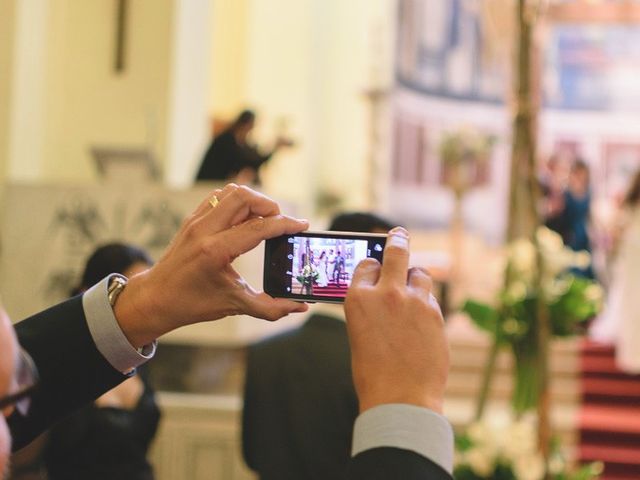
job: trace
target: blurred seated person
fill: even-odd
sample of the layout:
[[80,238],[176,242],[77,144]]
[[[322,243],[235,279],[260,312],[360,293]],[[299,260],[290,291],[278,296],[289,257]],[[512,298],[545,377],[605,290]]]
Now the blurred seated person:
[[[358,401],[352,379],[351,358],[343,305],[317,304],[313,313],[302,326],[249,347],[245,385],[242,438],[244,459],[249,467],[258,473],[261,480],[326,479],[338,480],[346,478],[346,472],[351,450],[353,424],[358,414]],[[334,218],[328,230],[376,233],[387,233],[393,226],[385,220],[370,213],[345,213]]]
[[[154,393],[147,382],[145,366],[138,368],[138,374],[131,377],[58,424],[50,430],[44,458],[50,480],[90,479],[97,480],[150,480],[154,478],[152,467],[147,460],[147,452],[156,432],[160,417],[160,411],[155,401]],[[148,269],[153,262],[146,252],[134,246],[117,243],[111,243],[98,248],[87,261],[80,285],[71,294],[76,295],[82,293],[111,273],[120,273],[129,278]]]
[[231,180],[243,184],[260,184],[259,170],[281,147],[293,145],[291,141],[282,137],[277,138],[275,145],[269,153],[261,153],[258,148],[249,142],[249,136],[255,125],[256,114],[250,110],[244,110],[239,115],[231,124],[231,125],[214,138],[205,155],[196,177],[196,181],[226,181]]

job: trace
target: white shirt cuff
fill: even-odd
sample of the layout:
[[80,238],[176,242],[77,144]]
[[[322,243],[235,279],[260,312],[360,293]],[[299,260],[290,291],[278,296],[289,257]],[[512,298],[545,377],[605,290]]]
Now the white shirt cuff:
[[357,417],[354,427],[352,452],[353,456],[366,450],[382,447],[389,447],[410,450],[427,458],[438,465],[451,474],[453,467],[453,431],[448,421],[442,416],[426,408],[405,404],[386,404],[369,409]]
[[144,346],[140,351],[132,346],[121,329],[118,323],[108,299],[108,287],[110,278],[114,275],[110,275],[85,292],[82,299],[83,307],[89,330],[98,350],[114,368],[125,374],[130,372],[153,357],[156,350],[157,342]]

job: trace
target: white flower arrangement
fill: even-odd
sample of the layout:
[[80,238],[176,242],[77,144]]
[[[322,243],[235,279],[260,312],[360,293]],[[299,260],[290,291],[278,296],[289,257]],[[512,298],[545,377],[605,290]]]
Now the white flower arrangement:
[[[575,251],[565,246],[559,234],[545,227],[539,227],[536,232],[536,239],[542,259],[541,284],[543,292],[547,299],[551,300],[562,294],[563,290],[562,274],[572,269],[584,269],[588,267],[591,261],[590,253],[583,251]],[[537,266],[536,246],[530,240],[520,239],[511,243],[508,247],[508,260],[514,280],[506,293],[514,298],[522,298],[533,288]],[[590,293],[594,300],[602,299],[602,291],[598,284],[593,284]]]
[[[508,281],[493,305],[468,299],[461,310],[468,314],[477,326],[491,334],[495,343],[494,352],[503,347],[509,347],[514,356],[514,388],[512,396],[512,405],[516,414],[521,414],[535,407],[539,398],[539,387],[540,383],[536,334],[540,313],[544,311],[549,323],[550,338],[579,334],[583,323],[594,316],[600,310],[602,302],[602,291],[598,284],[591,280],[575,276],[570,269],[585,267],[590,261],[589,254],[585,252],[576,252],[564,246],[560,235],[544,227],[539,227],[534,240],[517,240],[507,246],[507,264],[506,275]],[[484,405],[488,386],[483,389],[478,405]],[[488,379],[491,374],[491,368],[484,373]],[[486,379],[483,385],[489,385]]]
[[[545,476],[545,464],[542,456],[538,450],[535,419],[529,416],[513,422],[489,423],[480,421],[471,424],[464,434],[456,438],[457,447],[454,477],[459,480],[543,480]],[[598,463],[587,465],[571,473],[569,467],[557,446],[549,459],[548,470],[551,478],[561,480],[585,480],[598,478],[602,471],[602,464]]]

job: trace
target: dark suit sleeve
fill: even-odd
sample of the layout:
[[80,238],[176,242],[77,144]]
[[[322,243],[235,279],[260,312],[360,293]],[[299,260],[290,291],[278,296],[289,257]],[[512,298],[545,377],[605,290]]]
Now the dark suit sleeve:
[[97,349],[89,332],[80,295],[33,316],[15,325],[19,343],[32,357],[37,367],[40,377],[39,386],[32,399],[28,415],[24,417],[15,411],[8,421],[13,439],[13,449],[16,450],[24,446],[58,420],[101,395],[126,379],[127,377],[113,368]]
[[425,457],[407,450],[386,447],[367,450],[357,455],[351,459],[348,470],[348,480],[393,480],[397,479],[410,480],[452,480],[453,477],[440,467]]
[[257,453],[257,449],[254,443],[256,438],[255,427],[260,418],[256,413],[256,400],[254,391],[256,379],[254,376],[254,362],[253,358],[254,354],[252,348],[249,348],[247,354],[245,383],[244,394],[244,401],[242,413],[242,451],[244,460],[248,467],[255,471],[258,469]]

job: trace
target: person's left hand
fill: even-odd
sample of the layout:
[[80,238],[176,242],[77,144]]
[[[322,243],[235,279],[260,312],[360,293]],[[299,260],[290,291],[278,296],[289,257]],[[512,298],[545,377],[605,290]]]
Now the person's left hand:
[[[214,191],[212,196],[204,200],[191,216],[187,218],[160,260],[150,269],[132,278],[116,302],[114,310],[117,319],[130,342],[136,347],[145,345],[167,332],[183,326],[199,322],[214,320],[230,315],[245,314],[270,320],[276,320],[290,313],[307,311],[307,304],[272,297],[263,292],[256,291],[235,271],[231,264],[240,255],[252,249],[265,239],[285,234],[297,233],[308,228],[308,222],[282,215],[275,201],[247,187],[230,184],[223,189]],[[219,200],[215,207],[210,202],[211,198]]]

